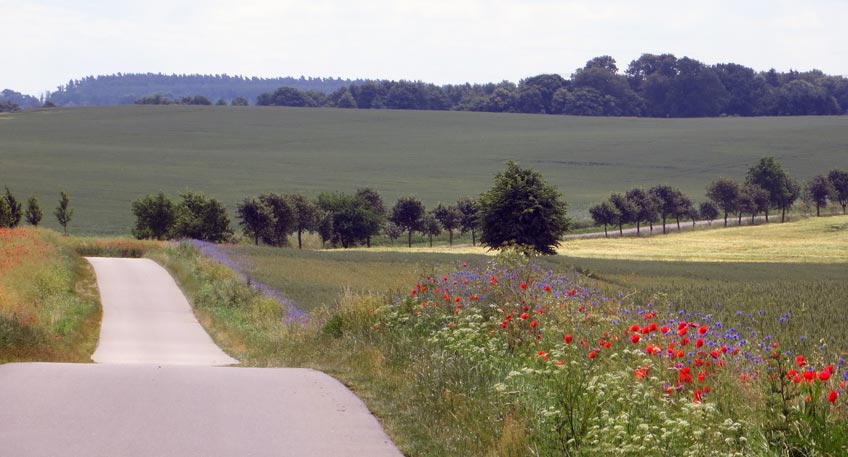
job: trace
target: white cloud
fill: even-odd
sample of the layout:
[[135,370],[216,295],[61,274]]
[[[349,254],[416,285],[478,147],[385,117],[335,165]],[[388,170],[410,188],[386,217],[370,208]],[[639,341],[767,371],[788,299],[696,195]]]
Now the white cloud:
[[549,0],[431,0],[344,2],[331,0],[299,1],[146,0],[138,1],[78,0],[72,3],[59,0],[0,1],[0,49],[7,63],[0,75],[0,86],[35,93],[84,75],[120,72],[221,73],[269,76],[297,75],[419,79],[441,83],[449,82],[514,80],[543,72],[569,74],[591,57],[608,53],[617,59],[621,69],[643,52],[671,52],[712,63],[733,61],[762,71],[772,66],[780,70],[819,68],[828,73],[848,74],[848,59],[839,21],[848,14],[848,5],[838,1],[701,1]]

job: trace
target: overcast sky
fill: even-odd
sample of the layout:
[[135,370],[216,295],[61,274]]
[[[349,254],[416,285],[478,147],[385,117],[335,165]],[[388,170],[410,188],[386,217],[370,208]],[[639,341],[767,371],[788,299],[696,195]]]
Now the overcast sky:
[[221,74],[256,76],[320,76],[422,80],[437,83],[512,81],[548,71],[568,76],[592,57],[607,54],[615,58],[622,69],[641,54],[669,52],[710,63],[735,62],[760,70],[819,69],[826,73],[848,75],[848,40],[843,23],[848,15],[848,0],[713,0],[709,1],[593,0],[404,0],[350,1],[321,0],[301,1],[276,0],[0,0],[0,89],[9,88],[35,95],[85,75],[142,72]]

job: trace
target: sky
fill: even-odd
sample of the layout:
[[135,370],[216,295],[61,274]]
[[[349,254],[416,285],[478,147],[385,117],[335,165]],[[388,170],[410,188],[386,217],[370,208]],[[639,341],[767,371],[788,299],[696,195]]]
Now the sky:
[[774,68],[779,71],[818,69],[833,75],[848,75],[848,38],[843,26],[848,13],[848,0],[674,0],[367,0],[353,1],[317,0],[303,1],[281,0],[0,0],[0,87],[37,95],[84,76],[116,73],[221,74],[269,77],[300,76],[421,80],[441,84],[450,83],[514,81],[541,73],[558,73],[566,77],[594,56],[614,56],[621,70],[643,53],[667,53],[694,58],[708,64],[734,62],[762,71]]

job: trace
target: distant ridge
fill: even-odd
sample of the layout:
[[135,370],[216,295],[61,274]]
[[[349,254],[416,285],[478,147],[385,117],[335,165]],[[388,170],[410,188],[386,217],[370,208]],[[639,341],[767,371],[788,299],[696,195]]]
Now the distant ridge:
[[57,106],[87,106],[132,104],[141,98],[159,95],[173,99],[198,95],[207,96],[213,103],[219,100],[229,101],[241,97],[253,103],[261,93],[272,91],[282,86],[295,88],[299,90],[329,93],[339,88],[362,82],[361,80],[317,77],[285,77],[269,78],[234,76],[224,74],[208,75],[192,74],[132,73],[119,73],[111,75],[90,76],[70,81],[49,95],[48,99]]

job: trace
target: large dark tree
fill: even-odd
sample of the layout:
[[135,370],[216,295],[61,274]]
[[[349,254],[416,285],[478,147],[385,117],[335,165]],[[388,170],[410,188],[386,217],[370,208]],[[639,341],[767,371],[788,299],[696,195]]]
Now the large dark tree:
[[840,204],[843,210],[843,215],[846,211],[846,206],[848,206],[848,171],[834,169],[829,172],[828,177],[834,190],[834,197]]
[[139,239],[149,239],[164,240],[171,236],[176,218],[176,208],[172,201],[164,193],[160,191],[157,195],[149,195],[139,200],[133,201],[131,205],[133,214],[136,218],[135,228],[132,230],[133,236]]
[[425,209],[423,203],[413,196],[399,198],[393,208],[389,220],[401,228],[408,233],[408,247],[411,247],[411,242],[412,232],[422,230],[423,219],[425,214]]
[[781,222],[785,222],[786,212],[800,197],[802,192],[802,188],[799,182],[793,177],[786,175],[782,181],[781,188],[778,199],[778,206],[781,210]]
[[461,233],[471,232],[472,238],[472,246],[476,246],[476,231],[479,226],[479,216],[478,212],[479,208],[478,202],[471,198],[465,197],[458,200],[456,206],[461,214],[460,227],[461,225]]
[[707,197],[719,208],[724,212],[724,226],[727,227],[728,214],[736,210],[740,190],[738,184],[734,181],[724,178],[720,178],[707,186]]
[[539,172],[521,168],[516,162],[508,162],[506,170],[496,175],[494,186],[480,197],[481,243],[493,250],[515,245],[530,248],[542,254],[555,254],[561,238],[567,230],[569,221],[566,216],[567,204],[561,198],[561,194],[552,186],[547,183]]
[[251,237],[254,241],[255,245],[259,245],[259,240],[266,236],[272,231],[275,223],[273,211],[259,199],[255,198],[249,198],[244,200],[237,205],[237,213],[244,235]]

